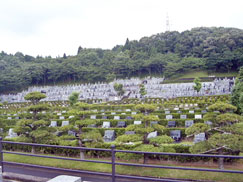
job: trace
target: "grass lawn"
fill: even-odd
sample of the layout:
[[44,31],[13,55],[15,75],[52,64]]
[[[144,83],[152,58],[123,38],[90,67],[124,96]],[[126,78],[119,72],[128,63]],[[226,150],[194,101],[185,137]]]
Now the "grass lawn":
[[[222,182],[242,182],[242,174],[219,173],[211,172],[203,172],[184,170],[159,169],[153,168],[146,168],[126,166],[122,166],[116,165],[116,172],[120,174],[134,175],[143,176],[170,178],[194,179],[201,180],[206,180]],[[63,168],[74,169],[103,172],[111,172],[111,165],[107,164],[92,163],[88,162],[70,161],[57,159],[41,158],[41,160],[37,157],[23,156],[12,154],[4,154],[4,160],[7,161],[15,162],[32,164],[48,166]]]

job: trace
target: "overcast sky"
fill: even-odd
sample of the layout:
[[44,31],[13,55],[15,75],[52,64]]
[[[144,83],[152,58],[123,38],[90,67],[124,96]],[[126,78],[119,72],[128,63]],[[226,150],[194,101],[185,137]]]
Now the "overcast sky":
[[9,53],[14,54],[18,51],[30,55],[35,56],[39,55],[43,56],[47,56],[51,55],[52,57],[61,56],[65,53],[68,55],[76,55],[79,46],[86,48],[97,48],[110,49],[118,44],[124,44],[126,39],[133,40],[138,40],[143,37],[163,32],[166,30],[166,14],[168,13],[170,25],[170,30],[182,31],[191,29],[191,28],[204,26],[209,27],[214,26],[233,27],[243,29],[243,0],[0,0],[0,50]]

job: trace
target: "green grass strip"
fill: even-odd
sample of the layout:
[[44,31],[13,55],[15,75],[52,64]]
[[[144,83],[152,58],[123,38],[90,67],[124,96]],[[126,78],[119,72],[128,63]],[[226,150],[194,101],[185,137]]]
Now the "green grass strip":
[[[171,178],[191,179],[198,180],[216,181],[221,182],[242,182],[242,174],[221,173],[211,172],[188,171],[182,170],[162,169],[152,168],[138,167],[128,166],[124,166],[116,165],[116,172],[120,174],[146,176],[154,177]],[[4,154],[4,160],[7,161],[14,162],[31,164],[47,166],[62,168],[73,169],[85,170],[89,171],[106,172],[111,173],[111,164],[106,164],[86,162],[72,161],[56,159],[44,158],[35,157],[27,156],[22,156],[14,154]],[[94,159],[97,160],[99,159]]]

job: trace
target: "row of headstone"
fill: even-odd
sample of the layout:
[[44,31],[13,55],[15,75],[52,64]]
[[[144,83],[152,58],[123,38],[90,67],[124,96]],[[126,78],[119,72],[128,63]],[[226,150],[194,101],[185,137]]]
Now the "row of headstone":
[[[202,119],[202,115],[200,114],[195,114],[194,117],[196,119]],[[166,115],[166,119],[168,120],[173,119],[173,115]],[[187,119],[187,115],[180,115],[180,119]]]
[[[74,90],[75,91],[80,93],[80,100],[96,100],[96,102],[100,102],[102,100],[106,101],[110,101],[119,99],[119,97],[113,86],[116,83],[122,83],[125,93],[129,93],[128,96],[130,98],[140,98],[141,96],[139,92],[140,88],[139,85],[144,82],[145,88],[147,93],[145,97],[150,98],[155,98],[153,97],[162,98],[172,98],[186,96],[196,96],[215,95],[219,95],[230,94],[234,83],[234,79],[226,79],[216,80],[212,82],[206,82],[202,83],[202,87],[200,92],[196,92],[193,87],[195,83],[183,83],[165,84],[161,84],[165,78],[147,78],[143,80],[136,78],[131,79],[121,80],[116,80],[110,83],[81,84],[73,85],[59,86],[55,86],[29,87],[28,90],[23,91],[17,94],[0,95],[0,100],[3,102],[7,101],[8,103],[21,102],[26,102],[23,97],[27,94],[31,92],[37,91],[45,93],[47,97],[42,101],[56,101],[67,100]],[[63,104],[64,106],[68,105]]]

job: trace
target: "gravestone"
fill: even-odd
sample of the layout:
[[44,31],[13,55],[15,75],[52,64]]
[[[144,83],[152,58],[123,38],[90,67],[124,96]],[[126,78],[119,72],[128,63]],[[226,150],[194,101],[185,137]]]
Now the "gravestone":
[[111,115],[115,115],[116,113],[115,112],[111,112]]
[[5,137],[8,138],[12,138],[17,137],[17,132],[16,134],[13,130],[15,129],[11,128],[10,127],[8,134],[9,135]]
[[189,110],[190,115],[191,114],[194,114],[194,110]]
[[187,115],[180,115],[180,119],[187,119]]
[[74,116],[72,115],[68,117],[70,118],[68,119],[74,118]]
[[206,110],[202,110],[201,113],[203,113],[203,114],[208,112]]
[[186,120],[185,123],[185,127],[187,128],[193,125],[194,123],[194,121],[192,120]]
[[117,125],[118,129],[120,127],[126,127],[126,122],[124,121],[119,121]]
[[179,110],[178,109],[177,113],[180,114],[183,112]]
[[143,123],[140,121],[134,121],[134,125],[139,125]]
[[11,117],[6,118],[9,120],[10,120],[13,118]]
[[107,119],[109,117],[105,116],[102,116],[102,119]]
[[202,115],[200,114],[196,115],[195,114],[195,119],[202,119]]
[[194,143],[199,143],[197,142],[205,141],[206,140],[206,136],[205,133],[200,133],[194,136]]
[[110,128],[110,122],[103,122],[102,128]]
[[131,120],[133,118],[131,116],[127,116],[126,118],[127,120]]
[[57,127],[57,121],[51,121],[49,128],[50,127]]
[[173,109],[177,111],[180,109],[177,107],[175,108]]
[[127,131],[126,130],[125,135],[131,135],[135,134],[135,131]]
[[158,124],[158,121],[151,121],[150,124],[151,128],[153,124]]
[[66,113],[65,109],[63,112],[62,110],[62,113]]
[[92,115],[91,114],[90,119],[96,119],[96,115]]
[[61,116],[63,114],[61,113],[57,113],[57,116]]
[[64,116],[60,116],[59,119],[61,120],[66,118]]
[[170,112],[171,111],[167,110],[166,109],[165,114],[170,114]]
[[131,112],[131,109],[127,109],[124,111],[128,112]]
[[173,119],[173,115],[166,115],[166,119]]
[[120,116],[114,116],[114,120],[120,120]]
[[68,133],[68,135],[76,136],[76,132],[69,130]]
[[137,114],[137,112],[133,112],[130,114],[135,115]]
[[179,130],[171,130],[170,133],[171,139],[172,137],[175,141],[179,141],[181,138],[181,131]]
[[62,123],[61,127],[69,125],[69,121],[62,121]]
[[86,126],[89,128],[97,128],[96,124],[92,124],[90,125]]
[[46,111],[42,111],[42,114],[46,114]]
[[15,119],[19,119],[21,118],[17,116],[16,118],[15,116]]
[[210,126],[213,124],[211,121],[205,121],[204,123]]
[[149,133],[147,137],[147,139],[153,138],[157,137],[157,131],[155,131],[150,133]]
[[126,115],[126,113],[121,113],[121,115]]
[[103,138],[104,140],[104,142],[111,142],[115,140],[115,131],[113,130],[106,130]]
[[176,121],[168,121],[168,127],[176,127]]

